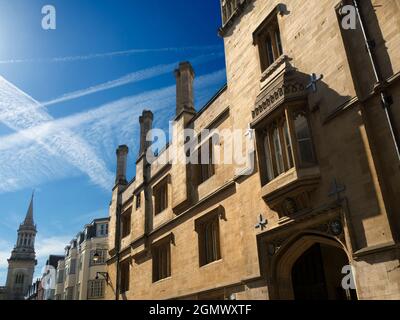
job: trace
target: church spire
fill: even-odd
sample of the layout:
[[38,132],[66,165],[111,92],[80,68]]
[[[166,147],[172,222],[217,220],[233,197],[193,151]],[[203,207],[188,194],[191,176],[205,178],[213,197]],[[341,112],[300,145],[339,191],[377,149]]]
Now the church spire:
[[24,299],[24,295],[27,291],[30,284],[32,283],[35,267],[37,263],[34,245],[37,232],[36,227],[34,224],[33,215],[33,210],[34,192],[32,195],[27,213],[24,222],[19,227],[17,231],[18,235],[15,247],[11,252],[11,256],[8,260],[7,291],[8,299],[15,300]]
[[33,205],[34,195],[34,191],[33,191],[29,207],[23,224],[26,225],[34,225],[33,214]]

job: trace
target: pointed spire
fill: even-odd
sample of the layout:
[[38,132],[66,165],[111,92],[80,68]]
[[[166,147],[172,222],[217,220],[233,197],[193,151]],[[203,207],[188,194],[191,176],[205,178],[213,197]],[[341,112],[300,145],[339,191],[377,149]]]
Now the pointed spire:
[[29,207],[23,224],[26,225],[34,225],[33,214],[33,208],[34,192],[36,191],[33,191]]

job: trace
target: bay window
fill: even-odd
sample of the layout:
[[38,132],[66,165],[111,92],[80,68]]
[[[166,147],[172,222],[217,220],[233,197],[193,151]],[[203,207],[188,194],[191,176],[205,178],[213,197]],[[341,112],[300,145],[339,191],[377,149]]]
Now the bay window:
[[261,169],[263,173],[263,185],[271,181],[295,167],[302,168],[313,166],[316,164],[313,142],[307,113],[304,108],[293,107],[286,107],[281,113],[270,120],[262,129],[258,129],[258,134],[262,141],[260,162],[261,160]]
[[293,119],[297,141],[298,145],[300,162],[302,166],[306,167],[315,164],[315,158],[313,146],[309,124],[308,119],[306,113],[302,110],[298,110],[293,115]]

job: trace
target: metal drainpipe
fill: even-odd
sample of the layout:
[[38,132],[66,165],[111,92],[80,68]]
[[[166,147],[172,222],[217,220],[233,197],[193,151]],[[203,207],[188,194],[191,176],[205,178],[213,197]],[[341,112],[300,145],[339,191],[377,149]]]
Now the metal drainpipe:
[[117,301],[119,300],[120,280],[120,239],[121,241],[120,234],[120,221],[121,207],[119,203],[120,203],[120,196],[118,193],[117,200],[116,221],[116,272],[116,291],[115,300]]
[[[373,51],[373,47],[366,30],[364,19],[360,9],[358,0],[353,0],[354,5],[360,24],[366,46],[370,60],[377,83],[382,83],[382,78],[379,72],[378,67],[375,56]],[[396,151],[399,162],[400,162],[400,145],[398,136],[397,136],[390,109],[392,102],[385,92],[381,91],[380,93],[381,101],[386,117]]]

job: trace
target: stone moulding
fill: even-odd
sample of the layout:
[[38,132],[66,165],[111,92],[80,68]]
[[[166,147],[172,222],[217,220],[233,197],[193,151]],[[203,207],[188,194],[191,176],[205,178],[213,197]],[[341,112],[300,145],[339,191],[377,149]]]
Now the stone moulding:
[[255,105],[252,111],[252,128],[256,127],[265,117],[269,115],[280,106],[285,103],[295,101],[306,101],[308,96],[307,83],[307,77],[292,67],[289,62],[290,60],[287,56],[283,55],[263,73],[261,80],[261,85],[260,92],[256,100]]
[[[326,208],[318,208],[309,214],[299,219],[289,221],[284,225],[277,225],[273,228],[258,235],[258,241],[263,242],[269,257],[275,256],[279,253],[281,248],[292,242],[292,240],[302,235],[313,234],[330,237],[343,243],[345,241],[344,236],[344,225],[345,225],[342,214],[342,208],[336,204],[326,205]],[[333,226],[339,222],[341,228],[340,232],[335,232]]]

